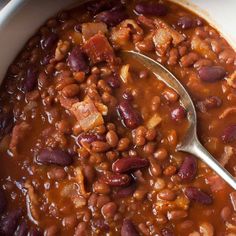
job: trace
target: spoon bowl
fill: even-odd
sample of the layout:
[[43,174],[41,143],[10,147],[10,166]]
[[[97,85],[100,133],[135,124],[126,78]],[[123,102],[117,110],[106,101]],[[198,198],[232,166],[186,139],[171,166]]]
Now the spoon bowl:
[[194,104],[190,96],[184,87],[174,75],[161,64],[154,60],[149,57],[137,52],[133,51],[122,51],[122,54],[131,57],[136,60],[140,62],[155,75],[158,79],[162,81],[174,90],[179,94],[181,103],[187,112],[187,117],[189,122],[189,126],[187,132],[179,143],[176,147],[176,150],[190,153],[202,160],[204,162],[213,170],[227,182],[230,186],[236,190],[236,181],[234,177],[223,167],[219,163],[205,148],[198,139],[197,132],[197,116]]

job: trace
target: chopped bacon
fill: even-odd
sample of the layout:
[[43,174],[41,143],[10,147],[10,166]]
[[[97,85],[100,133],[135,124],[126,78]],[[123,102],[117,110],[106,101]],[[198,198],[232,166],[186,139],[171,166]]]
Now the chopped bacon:
[[72,106],[73,104],[79,102],[79,99],[77,98],[67,98],[62,95],[60,95],[58,96],[59,100],[59,101],[62,107],[64,107],[64,108],[69,110]]
[[12,136],[9,147],[12,152],[15,153],[17,152],[17,148],[19,144],[20,141],[24,139],[27,133],[30,129],[30,125],[28,123],[24,122],[21,123],[16,125],[15,125],[12,132]]
[[230,159],[234,154],[234,148],[230,146],[225,146],[224,149],[224,153],[222,155],[220,160],[219,161],[222,166],[223,166],[227,165]]
[[192,38],[191,45],[192,49],[199,53],[202,56],[206,58],[211,60],[215,60],[216,59],[216,55],[215,54],[211,49],[210,45],[208,45],[208,43],[200,38],[201,37],[195,36]]
[[89,40],[91,37],[99,33],[104,34],[106,34],[108,32],[107,25],[105,23],[99,22],[93,22],[89,23],[83,23],[82,26],[82,34],[85,41]]
[[109,63],[114,63],[115,61],[115,55],[113,49],[105,36],[101,34],[97,34],[92,37],[85,43],[83,48],[85,52],[93,63],[95,64],[100,62],[104,62],[105,61]]
[[212,175],[207,177],[206,179],[206,183],[209,184],[212,191],[213,192],[217,192],[224,189],[226,185],[226,184],[222,178],[215,174]]
[[92,129],[103,124],[104,122],[102,115],[98,110],[95,105],[93,101],[89,98],[86,98],[84,101],[73,104],[70,110],[75,116],[79,123],[81,127],[84,131],[87,131]]
[[76,167],[75,170],[75,179],[77,183],[79,186],[80,190],[80,194],[85,197],[87,197],[91,194],[87,192],[85,188],[85,182],[84,175],[82,171],[81,167]]
[[154,20],[154,23],[157,29],[156,30],[153,37],[153,41],[156,48],[157,53],[160,55],[164,55],[172,43],[175,46],[184,41],[185,37],[170,26],[163,21],[157,18],[157,19]]

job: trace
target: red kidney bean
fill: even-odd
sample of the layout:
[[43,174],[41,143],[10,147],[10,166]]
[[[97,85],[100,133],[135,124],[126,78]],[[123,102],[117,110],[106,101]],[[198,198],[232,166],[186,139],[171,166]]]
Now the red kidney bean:
[[138,3],[135,7],[135,11],[140,14],[158,16],[163,16],[167,14],[168,10],[167,6],[163,4],[159,3],[149,2],[141,2],[143,3]]
[[95,141],[105,141],[105,136],[103,135],[98,134],[94,133],[85,133],[85,132],[81,134],[77,137],[77,143],[81,144],[82,142],[91,143]]
[[119,77],[115,75],[112,75],[106,78],[106,80],[107,84],[112,88],[114,89],[119,88],[121,84],[120,79]]
[[108,173],[104,175],[102,179],[105,183],[111,186],[126,186],[130,183],[131,179],[131,177],[130,176],[126,174],[112,173]]
[[212,204],[213,201],[211,196],[210,196],[206,193],[199,189],[194,187],[187,187],[184,192],[187,197],[192,201],[193,201],[203,204],[208,205]]
[[125,100],[132,101],[134,97],[133,96],[131,92],[132,91],[124,91],[124,92],[122,96]]
[[6,200],[5,196],[2,190],[0,188],[0,215],[3,213],[6,208],[7,203]]
[[108,232],[110,229],[109,225],[106,223],[104,219],[99,219],[97,220],[93,223],[95,227],[100,229],[100,230]]
[[134,109],[128,101],[122,100],[118,106],[118,111],[126,127],[133,129],[139,126],[142,122],[142,118],[138,112]]
[[15,233],[15,235],[20,236],[27,236],[28,232],[28,227],[25,221],[23,221],[18,227]]
[[52,49],[53,46],[55,46],[59,38],[57,34],[52,32],[53,33],[51,33],[47,35],[42,38],[41,45],[43,49]]
[[118,0],[112,0],[110,1],[104,0],[100,1],[93,1],[88,3],[90,4],[87,4],[87,10],[93,13],[94,14],[96,14],[102,11],[109,10],[116,5],[116,8],[118,8],[122,6],[120,1]]
[[163,228],[161,231],[162,236],[174,236],[174,233],[172,229],[168,228]]
[[9,112],[8,113],[0,112],[0,139],[5,135],[9,133],[12,129],[14,122],[13,118],[13,114]]
[[87,58],[85,54],[84,54],[79,46],[75,46],[72,50],[69,56],[68,57],[68,63],[71,69],[74,71],[79,72],[77,71],[82,71],[86,73],[90,72],[89,71],[89,63]]
[[45,65],[49,64],[50,61],[53,57],[53,55],[49,53],[50,54],[46,54],[41,60],[40,63],[45,66]]
[[66,152],[59,149],[45,149],[40,152],[40,153],[37,157],[37,162],[39,162],[41,164],[48,165],[53,164],[61,166],[67,166],[73,163],[73,159],[72,155],[70,155]]
[[223,132],[221,136],[223,142],[228,143],[234,142],[236,139],[236,125],[231,125],[227,127],[223,130]]
[[32,66],[30,66],[27,70],[25,80],[24,78],[23,85],[23,89],[25,92],[29,92],[33,90],[35,87],[37,83],[38,76],[38,72],[36,68]]
[[113,171],[118,173],[122,173],[146,167],[149,165],[149,161],[148,160],[137,157],[126,157],[119,159],[113,163],[112,168]]
[[200,111],[204,113],[211,109],[219,107],[222,105],[222,101],[219,97],[215,96],[210,96],[208,97],[202,101],[197,102],[197,107]]
[[122,198],[127,197],[133,195],[134,191],[135,193],[136,188],[136,184],[132,184],[129,186],[118,190],[116,194],[117,197]]
[[187,114],[186,110],[181,106],[178,106],[178,107],[174,109],[171,113],[171,118],[176,121],[179,121],[185,118]]
[[19,210],[13,210],[13,211],[9,213],[1,219],[0,224],[0,235],[4,235],[9,236],[13,235],[18,225],[18,223],[20,219],[22,212],[22,211],[18,209]]
[[194,19],[190,16],[183,16],[179,18],[177,24],[179,26],[183,29],[189,29],[195,27],[195,23]]
[[181,166],[178,172],[178,174],[182,180],[187,181],[192,181],[196,175],[197,171],[197,163],[196,159],[192,156],[189,156],[185,157],[184,161]]
[[204,66],[198,70],[198,74],[200,79],[205,82],[215,82],[219,80],[223,79],[226,74],[226,72],[224,68],[220,66]]
[[132,221],[131,220],[126,218],[126,219],[123,220],[123,222],[121,230],[121,236],[138,236],[140,235],[136,229]]
[[96,19],[105,23],[109,26],[111,27],[115,26],[127,18],[127,15],[124,9],[115,7],[111,9],[112,10],[102,12],[95,16]]

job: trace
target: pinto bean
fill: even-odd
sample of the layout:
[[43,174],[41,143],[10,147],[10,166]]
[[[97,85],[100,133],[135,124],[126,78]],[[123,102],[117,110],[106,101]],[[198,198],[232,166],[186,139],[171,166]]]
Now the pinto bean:
[[164,189],[159,192],[158,197],[162,199],[163,200],[172,201],[176,199],[176,195],[172,190],[168,189]]
[[205,205],[209,205],[212,204],[213,201],[211,196],[210,196],[206,193],[199,189],[194,187],[187,187],[184,192],[187,197],[192,201],[194,201]]
[[7,204],[5,196],[2,190],[0,188],[0,215],[3,213],[5,209]]
[[118,173],[122,173],[142,168],[147,167],[149,164],[148,160],[139,158],[139,157],[127,157],[123,158],[122,158],[113,163],[112,168],[113,171]]
[[204,66],[198,70],[198,74],[200,79],[205,82],[209,82],[209,83],[218,81],[222,79],[223,79],[226,74],[226,72],[224,68],[220,66]]
[[121,236],[139,236],[139,234],[134,225],[132,221],[131,220],[126,218],[126,219],[123,220],[123,222],[121,230]]
[[142,123],[142,119],[140,115],[131,105],[128,101],[124,100],[123,101],[122,100],[118,106],[118,111],[125,125],[129,128],[133,129],[137,127]]
[[163,16],[167,14],[168,10],[167,6],[163,4],[154,2],[141,2],[143,3],[138,3],[135,7],[135,11],[140,14],[148,15],[159,16]]
[[183,210],[173,210],[169,212],[168,212],[167,216],[169,220],[179,220],[184,218],[187,217],[188,214],[187,211]]
[[110,147],[111,146],[107,143],[102,141],[95,141],[91,143],[92,147],[92,151],[97,153],[99,152],[103,152],[107,151]]
[[227,127],[223,130],[221,137],[222,141],[225,143],[231,143],[235,141],[236,139],[236,125],[231,125]]
[[119,139],[115,131],[111,130],[106,134],[106,139],[108,144],[112,147],[116,147],[118,143]]
[[94,192],[101,194],[106,194],[110,193],[110,188],[108,184],[98,181],[97,181],[93,184],[93,188]]
[[180,59],[181,63],[182,66],[185,67],[189,67],[193,65],[199,58],[199,55],[198,54],[194,52],[191,52],[185,55]]
[[82,51],[79,46],[75,46],[68,57],[68,63],[71,69],[76,72],[81,71],[88,73],[89,71],[89,65],[88,60],[86,56]]
[[107,184],[111,186],[126,186],[130,183],[131,179],[129,175],[125,174],[113,173],[107,173],[107,174],[103,176],[102,180]]
[[43,149],[39,154],[36,159],[38,163],[46,165],[49,165],[53,164],[61,166],[67,166],[71,164],[72,164],[73,160],[72,156],[67,153],[68,152],[63,151],[60,149]]
[[197,171],[197,163],[196,159],[192,156],[189,156],[185,157],[184,161],[181,166],[178,172],[179,177],[183,180],[186,181],[192,181],[196,175]]
[[18,225],[18,223],[22,213],[21,209],[17,209],[19,210],[14,210],[9,213],[1,219],[0,224],[0,233],[2,233],[2,235],[6,235],[8,236],[13,235]]

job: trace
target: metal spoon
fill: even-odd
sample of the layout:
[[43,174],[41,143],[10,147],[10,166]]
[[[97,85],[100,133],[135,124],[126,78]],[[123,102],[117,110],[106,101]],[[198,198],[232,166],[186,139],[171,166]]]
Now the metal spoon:
[[197,135],[196,128],[197,130],[197,117],[195,108],[191,98],[187,91],[174,75],[169,71],[162,65],[156,61],[140,53],[133,51],[122,51],[122,54],[133,58],[139,61],[147,68],[154,73],[157,78],[165,83],[170,87],[176,91],[180,96],[182,104],[186,110],[188,115],[188,120],[190,124],[186,134],[176,148],[177,151],[181,151],[190,153],[199,158],[203,161],[211,168],[220,176],[232,187],[236,190],[236,181],[234,177],[224,168],[220,165],[218,161],[205,149],[199,141]]

